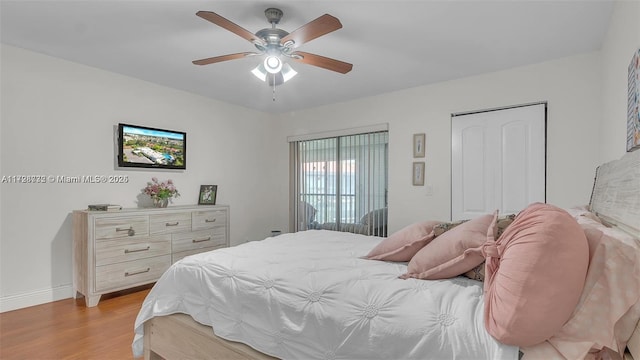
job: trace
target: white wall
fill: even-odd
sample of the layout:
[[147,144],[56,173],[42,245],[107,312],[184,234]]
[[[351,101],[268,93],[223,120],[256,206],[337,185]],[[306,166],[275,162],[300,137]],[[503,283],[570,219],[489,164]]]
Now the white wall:
[[[446,220],[450,218],[450,113],[494,108],[512,105],[544,101],[548,101],[547,201],[560,206],[570,206],[588,203],[595,169],[598,159],[598,126],[602,112],[601,101],[600,53],[592,53],[549,62],[463,79],[405,90],[384,95],[287,114],[281,118],[281,132],[286,135],[320,132],[325,130],[389,122],[389,212],[390,232],[416,221],[430,219]],[[426,132],[426,183],[432,187],[433,195],[428,195],[427,187],[411,186],[412,134]],[[283,173],[279,192],[283,195],[287,193],[286,178],[288,148],[282,138],[278,143],[279,173]],[[287,212],[287,204],[280,204],[279,212]]]
[[[139,192],[153,175],[161,179],[173,179],[182,195],[173,204],[196,204],[200,184],[218,184],[217,203],[231,205],[231,244],[267,237],[275,216],[269,205],[275,201],[268,189],[272,186],[270,164],[262,160],[261,154],[273,152],[271,116],[202,97],[9,46],[2,45],[1,62],[2,89],[1,98],[1,176],[20,175],[125,175],[129,177],[129,184],[1,184],[0,291],[0,311],[71,297],[71,210],[85,208],[90,203],[114,203],[136,208]],[[171,171],[115,170],[114,126],[120,122],[187,131],[187,171]]]
[[640,1],[616,1],[610,24],[602,49],[603,103],[603,117],[600,125],[601,139],[601,162],[619,159],[626,151],[627,98],[628,84],[628,69],[633,53],[640,48]]

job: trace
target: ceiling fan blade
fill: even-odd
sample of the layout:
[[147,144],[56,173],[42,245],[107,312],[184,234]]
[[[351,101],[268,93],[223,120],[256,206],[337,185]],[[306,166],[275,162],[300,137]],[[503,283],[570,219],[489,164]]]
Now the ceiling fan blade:
[[253,43],[258,43],[262,45],[265,45],[263,40],[254,34],[238,25],[223,17],[213,12],[207,11],[198,11],[196,15],[217,25]]
[[304,25],[282,38],[281,44],[285,44],[291,40],[294,42],[292,49],[321,36],[342,28],[342,24],[337,18],[327,14],[325,14]]
[[[323,68],[329,70],[345,74],[352,70],[353,66],[352,64],[330,58],[318,55],[305,52],[294,52],[292,58],[294,60],[303,63]],[[297,58],[301,56],[303,58]]]
[[231,60],[243,58],[249,56],[259,55],[258,53],[250,52],[244,52],[242,53],[238,53],[219,56],[202,59],[193,61],[193,64],[198,65],[204,65],[216,63]]

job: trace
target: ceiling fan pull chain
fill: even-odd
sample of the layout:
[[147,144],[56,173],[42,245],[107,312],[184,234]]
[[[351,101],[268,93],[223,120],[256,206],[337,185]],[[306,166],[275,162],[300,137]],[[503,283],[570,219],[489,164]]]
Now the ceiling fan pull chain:
[[273,76],[273,100],[275,103],[276,99],[276,74],[272,74]]

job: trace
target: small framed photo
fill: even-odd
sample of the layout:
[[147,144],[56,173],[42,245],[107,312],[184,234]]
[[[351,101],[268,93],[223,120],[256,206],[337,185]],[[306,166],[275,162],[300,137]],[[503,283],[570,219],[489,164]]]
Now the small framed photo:
[[425,166],[425,162],[414,162],[413,165],[412,175],[413,181],[413,185],[416,186],[423,186],[424,184]]
[[416,158],[420,158],[425,157],[425,136],[424,132],[419,134],[414,134],[413,137],[413,157]]
[[199,199],[198,204],[201,205],[215,205],[216,201],[217,189],[217,185],[200,185]]

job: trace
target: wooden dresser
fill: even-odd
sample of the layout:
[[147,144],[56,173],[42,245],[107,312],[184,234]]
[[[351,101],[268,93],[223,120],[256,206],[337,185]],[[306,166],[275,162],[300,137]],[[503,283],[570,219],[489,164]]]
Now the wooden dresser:
[[229,207],[220,205],[212,206],[198,206],[194,205],[163,208],[127,209],[119,211],[89,211],[81,210],[73,211],[73,283],[75,296],[84,295],[86,306],[91,307],[98,305],[101,295],[154,282],[168,269],[170,265],[186,256],[223,247],[229,246]]

